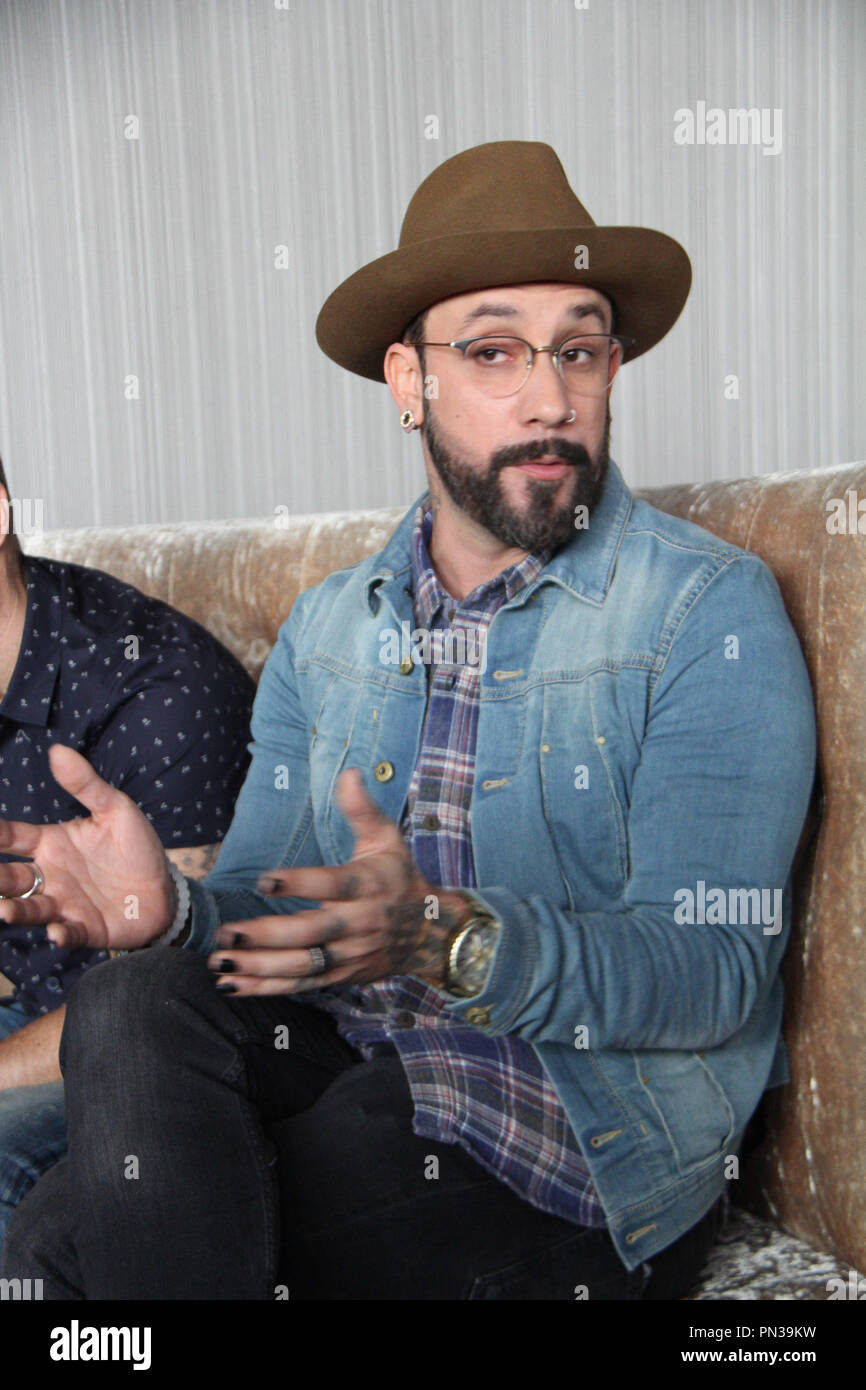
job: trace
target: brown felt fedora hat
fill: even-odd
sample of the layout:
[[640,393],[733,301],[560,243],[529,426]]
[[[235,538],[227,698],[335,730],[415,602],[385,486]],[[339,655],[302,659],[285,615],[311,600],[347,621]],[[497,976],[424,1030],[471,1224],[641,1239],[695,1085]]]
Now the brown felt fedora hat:
[[[616,331],[635,340],[622,359],[630,361],[656,344],[673,325],[682,310],[691,285],[691,263],[681,244],[657,230],[627,226],[597,226],[570,188],[562,165],[551,145],[529,141],[497,141],[469,148],[444,161],[423,181],[411,199],[403,221],[398,249],[363,266],[331,293],[317,317],[316,336],[321,349],[338,364],[364,377],[384,382],[383,359],[389,344],[401,340],[406,325],[420,311],[451,296],[500,285],[551,281],[590,286],[606,294],[616,307]],[[586,246],[586,268],[575,269],[576,247]]]

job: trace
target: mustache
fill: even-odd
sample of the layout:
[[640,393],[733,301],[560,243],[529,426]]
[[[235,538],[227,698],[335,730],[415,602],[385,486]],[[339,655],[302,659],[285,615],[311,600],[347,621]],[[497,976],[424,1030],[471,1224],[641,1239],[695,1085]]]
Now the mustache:
[[588,466],[591,461],[588,451],[583,445],[571,440],[555,438],[549,441],[539,441],[533,444],[524,444],[507,447],[498,451],[491,460],[492,469],[498,470],[511,465],[535,461],[544,457],[555,456],[567,464],[574,466]]

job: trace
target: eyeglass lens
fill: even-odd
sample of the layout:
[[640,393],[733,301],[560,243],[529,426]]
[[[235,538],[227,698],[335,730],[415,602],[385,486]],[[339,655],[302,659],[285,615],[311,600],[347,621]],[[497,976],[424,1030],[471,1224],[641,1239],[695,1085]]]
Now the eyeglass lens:
[[[507,336],[476,338],[466,349],[463,359],[475,385],[487,394],[497,396],[511,394],[522,387],[529,373],[532,353],[522,340]],[[611,339],[604,335],[581,335],[563,343],[559,353],[559,369],[568,389],[576,394],[599,395],[605,392],[609,384],[609,370]]]

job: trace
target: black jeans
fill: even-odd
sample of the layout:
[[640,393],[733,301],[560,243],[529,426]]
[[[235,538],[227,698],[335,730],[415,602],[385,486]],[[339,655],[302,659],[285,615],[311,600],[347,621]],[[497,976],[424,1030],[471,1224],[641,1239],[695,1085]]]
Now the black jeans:
[[203,958],[162,947],[106,963],[83,975],[70,999],[61,1048],[69,1132],[69,1155],[42,1178],[15,1213],[4,1245],[3,1275],[43,1279],[44,1296],[53,1299],[504,1299],[575,1299],[584,1285],[589,1299],[680,1298],[697,1278],[716,1234],[716,1209],[673,1245],[629,1274],[604,1229],[582,1228],[532,1207],[459,1148],[418,1137],[412,1131],[413,1104],[398,1055],[389,1048],[368,1062],[339,1037],[331,1017],[314,1007],[282,996],[238,999],[218,994]]

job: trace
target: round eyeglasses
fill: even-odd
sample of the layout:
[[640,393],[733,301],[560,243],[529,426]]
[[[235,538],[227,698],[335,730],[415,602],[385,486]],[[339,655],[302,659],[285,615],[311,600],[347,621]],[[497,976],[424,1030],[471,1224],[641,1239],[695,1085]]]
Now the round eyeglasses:
[[551,346],[534,347],[521,338],[510,336],[488,336],[441,343],[425,341],[423,347],[438,346],[458,349],[466,372],[472,384],[483,393],[493,397],[504,397],[519,392],[528,379],[537,353],[548,352],[568,391],[576,395],[603,396],[612,384],[626,349],[636,341],[623,335],[573,335],[555,348]]

